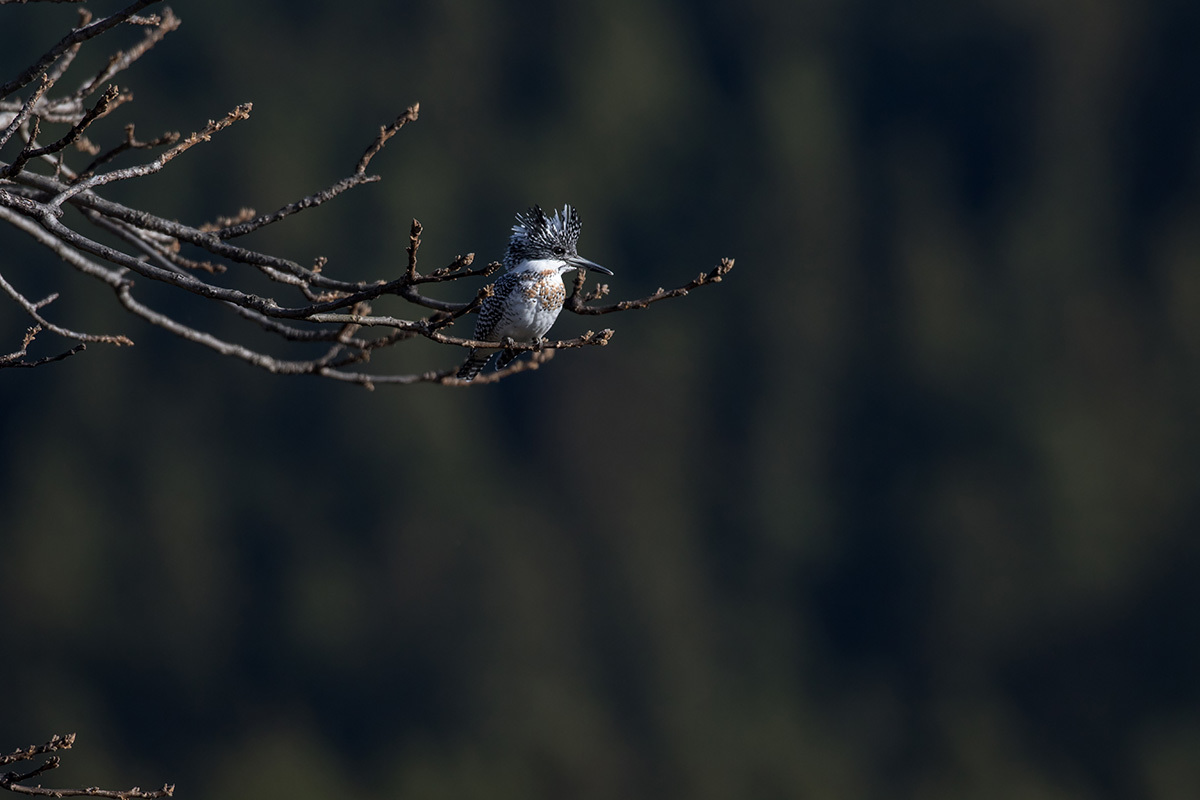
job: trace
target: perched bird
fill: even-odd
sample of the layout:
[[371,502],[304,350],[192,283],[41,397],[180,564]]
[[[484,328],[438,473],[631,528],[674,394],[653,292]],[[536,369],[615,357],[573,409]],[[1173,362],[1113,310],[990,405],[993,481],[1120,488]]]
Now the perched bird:
[[[569,205],[549,216],[537,205],[517,215],[503,263],[506,270],[495,283],[493,295],[484,300],[478,313],[474,336],[479,341],[500,342],[507,338],[519,343],[535,343],[541,340],[554,324],[567,297],[562,273],[575,269],[591,269],[612,275],[610,270],[578,255],[576,247],[581,225],[577,212]],[[472,349],[467,360],[456,374],[459,379],[471,381],[496,353],[495,349]],[[518,351],[504,347],[497,363],[498,368],[504,368],[518,355]]]

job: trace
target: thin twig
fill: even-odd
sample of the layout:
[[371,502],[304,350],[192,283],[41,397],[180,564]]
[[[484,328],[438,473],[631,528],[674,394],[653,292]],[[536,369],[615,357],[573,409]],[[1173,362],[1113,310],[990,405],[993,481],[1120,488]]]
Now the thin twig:
[[38,745],[34,745],[18,750],[6,755],[0,755],[0,766],[4,766],[21,761],[29,760],[41,755],[71,748],[75,742],[76,734],[72,733],[64,735],[53,735],[48,742]]
[[179,132],[168,132],[157,138],[143,143],[135,138],[134,132],[135,128],[133,124],[127,124],[125,128],[126,140],[120,144],[99,155],[77,175],[81,178],[90,177],[98,167],[109,162],[122,153],[132,149],[147,149],[174,144],[180,137]]
[[418,120],[419,103],[415,103],[409,107],[389,125],[381,127],[379,134],[363,154],[355,168],[355,175],[364,175],[372,159],[397,132],[406,124]]
[[245,103],[238,106],[221,119],[216,121],[210,120],[204,128],[172,146],[157,158],[147,164],[95,175],[72,185],[51,199],[47,205],[53,208],[59,207],[68,199],[81,192],[115,181],[144,176],[158,172],[171,160],[200,142],[209,141],[213,135],[237,121],[248,118],[252,109],[252,103]]
[[[172,796],[175,787],[169,784],[158,790],[143,790],[136,786],[127,790],[108,790],[95,787],[76,789],[54,789],[23,785],[28,781],[60,766],[59,755],[53,755],[40,765],[23,773],[9,772],[0,775],[0,788],[16,793],[32,796],[60,798],[65,797],[99,797],[117,800],[151,800]],[[76,735],[72,733],[65,736],[56,735],[47,743],[26,748],[0,758],[0,765],[29,760],[39,755],[72,748]]]
[[0,87],[0,98],[4,98],[26,85],[71,47],[95,37],[130,18],[140,10],[160,0],[136,0],[130,6],[110,16],[89,24],[84,25],[71,31],[36,62],[15,78]]
[[28,145],[12,163],[0,170],[0,181],[20,171],[29,160],[60,151],[78,139],[92,122],[108,113],[121,96],[116,86],[109,86],[94,107],[88,110],[81,119],[59,140],[43,147],[31,147],[34,143],[32,136]]
[[7,144],[12,135],[29,117],[33,108],[41,99],[44,94],[50,89],[54,82],[50,76],[43,74],[37,87],[24,102],[18,112],[0,135],[0,148]]
[[31,302],[16,290],[4,277],[0,274],[0,288],[22,307],[31,318],[43,328],[64,337],[83,342],[92,342],[109,343],[119,345],[132,345],[133,341],[122,335],[90,334],[74,331],[54,324],[45,319],[40,313],[41,309],[59,296],[54,294],[38,302]]
[[10,354],[0,356],[0,369],[7,368],[33,368],[63,360],[86,349],[86,344],[81,342],[68,350],[54,355],[41,358],[34,361],[24,361],[27,352],[25,348]]
[[354,174],[341,180],[322,191],[288,204],[270,214],[257,216],[233,225],[229,225],[216,231],[222,239],[235,238],[279,221],[290,215],[322,204],[350,189],[363,184],[377,182],[380,177],[366,175],[365,171],[371,160],[398,131],[408,122],[416,120],[419,104],[414,104],[390,125],[381,127],[379,134],[366,151],[356,166]]
[[93,93],[97,87],[110,79],[117,73],[126,69],[165,37],[169,33],[177,29],[181,23],[170,8],[165,8],[161,18],[130,17],[128,21],[132,24],[148,24],[153,26],[145,34],[142,41],[128,50],[118,52],[111,57],[106,67],[87,81],[76,91],[76,96],[81,98],[86,97]]
[[722,258],[720,263],[710,272],[701,274],[696,278],[680,287],[670,290],[659,289],[654,293],[646,297],[634,300],[628,300],[605,306],[586,306],[581,294],[585,277],[584,271],[580,271],[575,280],[574,290],[563,306],[569,310],[582,315],[596,315],[645,308],[652,304],[666,299],[685,296],[693,289],[703,286],[720,282],[734,267],[734,259]]
[[[50,78],[55,81],[63,75],[73,62],[82,46],[82,42],[77,42],[67,48],[48,73]],[[93,14],[86,8],[81,8],[77,10],[79,20],[78,27],[86,26],[93,20]],[[75,2],[75,0],[63,0],[67,2]],[[48,0],[53,3],[61,0]]]
[[406,250],[408,258],[406,278],[408,283],[413,285],[417,280],[417,252],[421,243],[420,238],[423,228],[420,222],[414,218],[411,225],[409,238],[410,242]]

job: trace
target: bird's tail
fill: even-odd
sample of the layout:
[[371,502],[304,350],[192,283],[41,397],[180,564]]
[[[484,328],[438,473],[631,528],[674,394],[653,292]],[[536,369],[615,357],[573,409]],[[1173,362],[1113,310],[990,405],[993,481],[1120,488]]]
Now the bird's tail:
[[503,369],[509,365],[520,353],[520,351],[506,348],[502,350],[499,358],[497,362],[497,369]]
[[485,349],[478,349],[472,348],[468,358],[465,363],[461,366],[457,374],[458,379],[466,381],[471,381],[486,366],[488,362],[495,354],[495,350]]

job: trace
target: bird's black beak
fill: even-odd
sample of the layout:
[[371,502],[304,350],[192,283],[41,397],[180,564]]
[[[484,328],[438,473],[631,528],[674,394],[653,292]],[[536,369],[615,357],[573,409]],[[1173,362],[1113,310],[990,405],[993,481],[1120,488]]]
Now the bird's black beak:
[[565,260],[574,268],[579,269],[595,270],[611,276],[614,274],[611,270],[587,259],[579,256],[571,256]]

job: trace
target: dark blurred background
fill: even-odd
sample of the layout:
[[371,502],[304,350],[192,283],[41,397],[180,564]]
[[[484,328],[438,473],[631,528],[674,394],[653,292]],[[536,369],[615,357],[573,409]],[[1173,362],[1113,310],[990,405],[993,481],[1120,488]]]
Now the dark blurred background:
[[[618,331],[610,347],[562,353],[544,369],[488,387],[361,389],[263,373],[125,317],[111,297],[11,230],[0,230],[2,274],[32,295],[61,290],[50,317],[73,327],[131,335],[134,349],[97,346],[63,363],[0,375],[0,601],[5,609],[0,750],[78,730],[80,743],[46,784],[152,785],[173,780],[181,798],[1060,798],[1200,797],[1200,457],[1200,5],[1182,0],[915,2],[588,0],[581,3],[176,1],[184,25],[119,80],[137,96],[92,133],[191,131],[247,100],[255,114],[152,178],[111,188],[114,197],[196,223],[251,205],[266,212],[347,175],[378,127],[418,100],[422,113],[371,166],[385,178],[249,242],[304,261],[324,254],[334,275],[373,279],[399,271],[411,217],[425,223],[422,265],[439,267],[461,252],[499,259],[518,209],[574,203],[584,219],[581,253],[615,270],[614,297],[635,297],[685,281],[730,255],[738,265],[724,284],[644,311],[604,319]],[[76,18],[71,6],[33,5],[0,10],[4,79],[55,42]],[[140,32],[121,30],[85,46],[74,81]],[[0,305],[0,350],[13,350],[28,320],[7,300]],[[416,348],[381,368],[444,367],[458,355]],[[555,333],[574,336],[597,322],[564,313]],[[184,317],[205,312],[162,293],[150,297]],[[217,329],[231,338],[243,330],[231,315]]]

